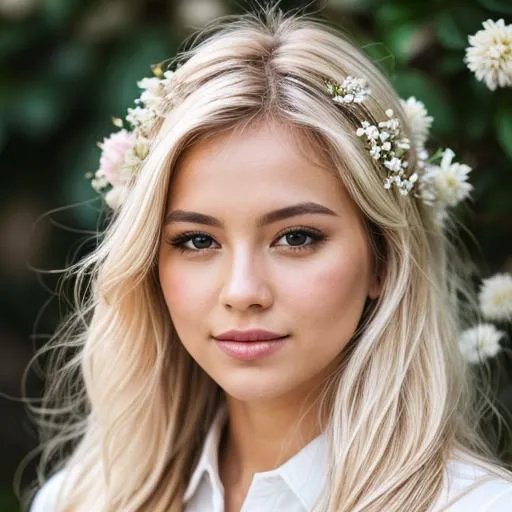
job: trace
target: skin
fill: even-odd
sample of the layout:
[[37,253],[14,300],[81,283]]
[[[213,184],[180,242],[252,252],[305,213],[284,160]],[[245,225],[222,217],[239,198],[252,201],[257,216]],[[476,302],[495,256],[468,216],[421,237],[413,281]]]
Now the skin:
[[[380,292],[380,282],[374,270],[367,235],[359,212],[336,174],[314,158],[315,152],[306,146],[289,127],[267,122],[250,126],[244,132],[218,135],[189,149],[179,162],[169,190],[167,214],[180,210],[196,212],[215,217],[223,225],[214,226],[183,220],[168,222],[163,226],[159,257],[159,278],[170,315],[185,349],[226,393],[229,419],[220,448],[219,467],[225,491],[226,511],[239,510],[255,473],[278,467],[320,433],[321,427],[316,420],[315,401],[327,376],[337,362],[337,357],[353,335],[361,316],[366,298],[376,299]],[[290,337],[279,351],[260,359],[242,362],[223,353],[211,337],[230,329],[264,328]],[[259,217],[275,209],[312,201],[330,210],[333,214],[305,213],[263,225],[258,224]],[[183,252],[170,242],[190,230],[202,233],[181,243],[191,251]],[[322,233],[326,240],[316,243],[303,228]],[[282,232],[291,228],[295,230],[291,235]]]

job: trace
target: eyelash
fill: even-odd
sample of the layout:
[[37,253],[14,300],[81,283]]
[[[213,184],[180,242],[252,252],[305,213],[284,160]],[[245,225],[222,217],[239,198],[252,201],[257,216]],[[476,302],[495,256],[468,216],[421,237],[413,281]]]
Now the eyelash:
[[[311,249],[318,246],[322,243],[326,241],[328,237],[320,231],[304,227],[296,227],[282,231],[276,239],[278,240],[290,233],[300,233],[310,237],[312,241],[308,244],[297,246],[279,246],[281,247],[285,247],[293,252],[297,252]],[[196,236],[201,235],[213,240],[213,237],[203,232],[197,231],[189,231],[178,235],[169,239],[168,243],[182,253],[199,253],[211,250],[210,248],[202,249],[192,249],[184,245]]]

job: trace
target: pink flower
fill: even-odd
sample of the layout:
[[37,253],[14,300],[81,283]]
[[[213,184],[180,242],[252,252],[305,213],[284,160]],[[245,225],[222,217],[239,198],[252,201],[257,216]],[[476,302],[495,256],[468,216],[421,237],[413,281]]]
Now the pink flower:
[[103,142],[97,145],[103,150],[100,159],[98,172],[103,175],[106,179],[113,187],[121,185],[126,181],[126,177],[121,172],[127,153],[133,146],[135,142],[135,135],[131,132],[122,129],[103,139]]

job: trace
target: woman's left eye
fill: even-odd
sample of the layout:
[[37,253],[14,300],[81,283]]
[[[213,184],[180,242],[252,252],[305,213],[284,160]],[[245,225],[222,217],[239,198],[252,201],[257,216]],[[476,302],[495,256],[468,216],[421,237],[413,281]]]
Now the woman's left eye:
[[[309,228],[294,228],[281,233],[276,239],[277,241],[286,240],[283,244],[274,243],[273,245],[279,247],[285,247],[289,250],[294,251],[306,250],[311,249],[327,239],[327,236],[320,231]],[[203,253],[201,252],[216,250],[216,248],[212,246],[212,242],[216,243],[214,239],[208,234],[200,232],[186,232],[168,240],[170,244],[181,252],[194,253]]]
[[325,236],[319,231],[307,229],[294,229],[286,232],[280,236],[278,240],[285,240],[287,244],[276,244],[297,250],[298,249],[305,249],[318,243],[325,240]]

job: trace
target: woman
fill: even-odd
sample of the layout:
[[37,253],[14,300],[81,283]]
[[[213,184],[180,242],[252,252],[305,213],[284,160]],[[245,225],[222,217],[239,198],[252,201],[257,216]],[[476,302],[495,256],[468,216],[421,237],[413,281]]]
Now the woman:
[[377,512],[438,510],[503,512],[512,508],[512,477],[495,464],[475,430],[467,372],[457,342],[460,325],[454,291],[460,290],[456,260],[445,234],[451,218],[438,204],[426,178],[425,133],[408,124],[401,102],[383,75],[361,51],[319,20],[269,9],[262,18],[246,14],[221,23],[217,30],[183,55],[185,63],[156,82],[144,82],[140,103],[149,109],[129,111],[136,138],[122,130],[118,135],[129,149],[123,172],[115,176],[106,156],[93,184],[100,190],[112,184],[106,200],[117,210],[99,246],[79,267],[79,282],[91,276],[91,293],[69,329],[57,335],[80,349],[70,364],[81,372],[83,387],[68,409],[83,414],[63,426],[58,440],[78,439],[71,456],[37,494],[32,511],[308,511]]

